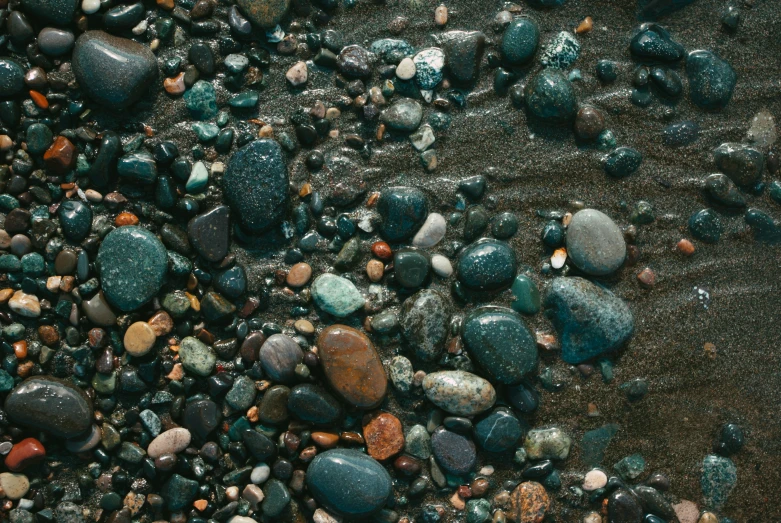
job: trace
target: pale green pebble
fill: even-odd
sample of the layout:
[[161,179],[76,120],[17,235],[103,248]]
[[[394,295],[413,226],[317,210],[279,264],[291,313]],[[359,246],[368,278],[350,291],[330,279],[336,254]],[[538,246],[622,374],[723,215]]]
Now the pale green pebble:
[[405,439],[405,452],[419,459],[428,459],[431,455],[431,446],[430,435],[424,426],[419,424],[411,427],[407,433]]
[[639,454],[633,454],[622,459],[613,466],[614,470],[623,478],[627,480],[633,480],[640,476],[644,472],[646,465],[645,459]]
[[210,375],[214,368],[216,363],[216,356],[212,349],[196,338],[190,336],[183,339],[179,348],[179,354],[183,368],[187,371],[202,377],[206,377]]
[[175,291],[164,296],[162,302],[163,309],[170,313],[173,318],[180,318],[184,316],[191,307],[190,302],[183,291]]
[[91,384],[95,391],[100,394],[107,395],[113,394],[116,390],[117,380],[116,373],[114,372],[108,374],[95,373],[92,379]]
[[606,129],[598,136],[596,144],[598,149],[603,151],[615,149],[617,142],[616,138],[612,130]]
[[491,520],[490,510],[491,512],[491,503],[486,499],[470,499],[466,505],[466,523],[486,523]]
[[213,123],[197,122],[192,124],[192,128],[195,133],[200,141],[206,142],[215,138],[219,132],[219,127]]
[[85,154],[81,153],[77,155],[76,171],[79,176],[83,176],[87,174],[90,169],[90,165]]
[[311,288],[312,296],[316,304],[324,311],[335,316],[342,318],[347,316],[364,306],[365,301],[360,292],[353,283],[345,278],[331,274],[326,273],[319,276],[313,283]]
[[396,356],[391,361],[389,374],[392,382],[396,389],[403,393],[409,392],[412,385],[413,377],[414,376],[412,364],[409,359],[403,356]]
[[186,191],[189,193],[198,193],[203,191],[206,187],[208,183],[208,171],[204,163],[199,161],[194,164],[189,178],[186,183]]
[[17,323],[12,323],[2,329],[2,334],[5,339],[10,342],[15,342],[20,340],[24,338],[25,334],[25,328],[23,324]]
[[0,392],[7,392],[13,389],[14,383],[13,377],[6,371],[0,368]]
[[582,74],[580,70],[578,69],[574,69],[569,73],[568,78],[570,82],[579,81],[582,79]]
[[528,432],[524,441],[524,448],[529,459],[535,460],[548,459],[557,459],[562,460],[567,458],[572,443],[571,438],[560,429],[556,427],[551,428],[533,429]]
[[228,124],[229,118],[229,113],[226,111],[222,111],[218,114],[216,122],[219,127],[223,127]]
[[513,459],[516,464],[522,467],[526,462],[528,458],[526,450],[522,447],[517,449],[514,455]]

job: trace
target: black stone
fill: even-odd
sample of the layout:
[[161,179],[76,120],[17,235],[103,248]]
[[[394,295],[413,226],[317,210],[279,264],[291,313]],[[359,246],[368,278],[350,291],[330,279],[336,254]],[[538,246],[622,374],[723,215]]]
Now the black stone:
[[227,255],[230,244],[230,209],[223,204],[190,220],[188,227],[188,237],[191,245],[203,258],[210,262],[217,262],[221,260]]
[[221,411],[218,405],[214,401],[208,400],[200,400],[189,403],[184,410],[183,419],[183,425],[196,435],[205,440],[214,429],[218,427],[222,419]]

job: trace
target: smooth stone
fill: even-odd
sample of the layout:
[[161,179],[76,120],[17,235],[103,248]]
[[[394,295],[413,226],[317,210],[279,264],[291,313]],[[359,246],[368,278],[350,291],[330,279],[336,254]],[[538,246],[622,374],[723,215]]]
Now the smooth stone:
[[281,21],[289,9],[290,5],[290,0],[240,0],[236,3],[243,13],[254,23],[264,29],[272,29]]
[[405,435],[405,452],[410,455],[423,460],[428,459],[431,455],[431,443],[429,433],[423,425],[413,425]]
[[102,291],[89,300],[82,301],[82,309],[88,320],[97,326],[108,327],[116,325],[117,319]]
[[704,458],[702,465],[701,486],[705,505],[713,509],[718,510],[723,507],[737,482],[737,468],[733,461],[728,458],[716,455],[709,455]]
[[738,452],[743,448],[745,441],[744,433],[741,427],[734,423],[728,423],[723,425],[720,431],[718,440],[714,446],[714,451],[724,456],[729,456]]
[[695,122],[687,121],[670,124],[663,129],[662,139],[664,144],[671,147],[679,147],[689,145],[697,141],[700,134],[700,126]]
[[528,315],[532,315],[537,314],[540,310],[540,292],[535,282],[526,275],[521,274],[515,277],[511,289],[514,299],[510,306],[516,311]]
[[257,391],[256,390],[255,382],[250,378],[244,375],[242,375],[236,378],[231,388],[225,396],[225,403],[237,411],[245,411],[253,405]]
[[66,443],[66,447],[69,452],[76,453],[87,452],[95,448],[99,444],[101,443],[102,437],[102,432],[99,426],[93,424],[89,433],[85,436],[79,438],[68,440]]
[[183,477],[175,472],[162,488],[160,494],[166,502],[167,507],[169,511],[173,512],[181,510],[190,505],[194,500],[197,494],[199,485],[197,481]]
[[182,419],[183,425],[197,436],[204,440],[219,426],[222,420],[222,416],[220,408],[216,403],[208,399],[189,402],[184,410]]
[[276,518],[280,516],[290,503],[290,494],[284,483],[276,479],[270,479],[264,486],[264,491],[265,497],[261,507],[262,514],[267,518]]
[[299,420],[320,425],[329,425],[338,421],[345,414],[342,406],[336,398],[323,388],[313,384],[305,383],[297,385],[290,390],[287,403],[288,410]]
[[189,445],[191,441],[191,434],[189,430],[185,428],[177,427],[168,430],[162,433],[152,440],[147,449],[147,453],[150,458],[154,459],[167,454],[176,454],[186,449]]
[[674,41],[668,31],[663,27],[654,23],[644,23],[639,29],[630,42],[630,52],[637,58],[654,61],[672,62],[682,59],[684,54],[684,49],[682,45]]
[[623,488],[619,488],[611,493],[607,500],[608,523],[641,523],[643,518],[643,513],[642,508],[636,496],[630,491]]
[[216,92],[213,85],[209,82],[202,80],[197,80],[190,89],[185,92],[183,96],[185,104],[193,119],[200,120],[207,120],[216,116],[218,111],[217,106]]
[[514,213],[506,212],[497,216],[492,220],[491,231],[494,237],[501,240],[507,240],[517,233],[519,225],[518,219]]
[[625,480],[634,480],[642,474],[646,466],[646,460],[639,454],[633,454],[623,458],[613,466],[614,470]]
[[185,370],[198,376],[205,377],[209,376],[214,369],[217,358],[213,350],[198,339],[191,336],[188,336],[181,341],[179,347],[179,354],[181,363]]
[[642,153],[631,147],[618,147],[606,156],[604,164],[604,171],[610,176],[616,178],[623,178],[635,173],[639,168],[642,163],[643,158]]
[[508,519],[516,523],[538,523],[544,520],[546,513],[550,507],[550,499],[543,485],[533,481],[521,482],[510,494],[510,503],[506,514]]
[[614,222],[606,214],[594,209],[584,209],[574,214],[567,230],[566,246],[568,256],[578,268],[587,274],[594,276],[603,276],[611,274],[622,266],[626,257],[626,245],[622,232]]
[[675,512],[671,505],[660,492],[650,486],[638,485],[633,490],[645,512],[654,514],[666,520],[674,521],[676,517]]
[[517,65],[526,63],[531,60],[535,53],[539,44],[539,28],[536,22],[528,18],[518,17],[513,20],[506,28],[502,37],[501,50],[504,60],[510,64]]
[[374,55],[364,48],[358,45],[348,45],[341,49],[336,60],[336,66],[339,72],[349,78],[360,78],[370,76],[374,59]]
[[423,108],[417,101],[409,99],[403,99],[393,103],[390,107],[381,112],[380,119],[391,130],[403,132],[410,132],[414,131],[420,126],[423,116]]
[[280,145],[275,140],[261,139],[252,142],[235,152],[229,160],[222,184],[226,200],[238,217],[241,224],[246,231],[255,234],[263,232],[274,226],[285,214],[288,203],[288,174]]
[[459,84],[472,85],[477,79],[484,51],[486,38],[484,33],[477,31],[448,31],[439,38],[445,57],[445,68],[450,79]]
[[125,109],[140,99],[151,85],[155,84],[158,74],[157,60],[149,47],[130,40],[99,31],[89,31],[84,33],[77,39],[72,56],[73,71],[81,89],[93,100],[111,109]]
[[586,432],[581,439],[580,447],[583,462],[590,466],[596,466],[600,464],[604,458],[604,454],[610,442],[619,430],[619,426],[615,424],[608,424]]
[[474,425],[474,435],[476,440],[480,447],[489,452],[501,453],[513,449],[520,438],[524,436],[524,427],[518,418],[514,415],[510,409],[500,407],[478,421]]
[[565,74],[556,68],[546,68],[534,75],[528,82],[525,89],[525,104],[530,113],[538,118],[555,122],[565,122],[573,120],[577,112],[577,102],[572,85]]
[[57,437],[65,439],[79,437],[91,428],[93,412],[91,401],[82,390],[68,382],[53,377],[38,376],[22,381],[6,398],[4,408],[11,420],[24,426],[46,431]]
[[28,152],[38,155],[44,153],[52,143],[53,137],[51,130],[45,125],[41,123],[32,123],[27,129],[26,134],[27,148]]
[[709,175],[705,180],[704,187],[708,196],[720,204],[732,208],[742,208],[746,206],[746,200],[733,181],[726,175],[719,173]]
[[632,337],[634,330],[634,318],[626,303],[606,289],[579,277],[558,277],[551,282],[544,301],[544,306],[558,333],[562,349],[562,359],[571,364],[577,364],[600,355],[615,351],[622,346]]
[[405,340],[414,351],[417,358],[423,361],[435,361],[440,354],[448,334],[448,327],[450,316],[449,300],[442,294],[437,291],[424,289],[405,300],[402,306],[400,319],[399,323]]
[[[185,185],[185,189],[188,193],[195,194],[202,192],[208,186],[208,171],[204,163],[199,161],[194,164],[190,175]],[[201,141],[207,141],[214,138],[219,133],[219,128],[214,124],[210,124],[199,122],[193,123],[193,128]]]
[[431,268],[434,273],[438,276],[442,278],[447,278],[451,276],[453,272],[453,268],[451,263],[449,259],[441,254],[436,254],[431,257]]
[[716,167],[738,185],[748,187],[753,187],[761,180],[764,169],[765,160],[763,153],[753,146],[737,143],[724,143],[713,150],[713,156]]
[[686,72],[689,83],[689,95],[692,102],[700,108],[712,110],[724,108],[730,102],[737,80],[737,74],[730,64],[712,52],[703,50],[697,50],[689,53],[686,62]]
[[453,371],[440,371],[427,374],[423,381],[423,388],[427,398],[438,407],[450,413],[463,416],[472,416],[490,409],[496,401],[496,393],[491,383],[477,375],[463,371],[457,370]]
[[604,471],[598,469],[594,469],[585,474],[582,489],[588,492],[591,492],[605,487],[608,481],[608,477]]
[[92,211],[89,206],[77,200],[66,200],[60,204],[58,211],[58,215],[63,233],[69,240],[76,242],[80,242],[89,234],[92,224]]
[[15,313],[23,317],[30,318],[38,318],[41,314],[41,305],[36,295],[28,294],[21,290],[17,290],[11,297],[8,302],[9,308]]
[[539,428],[531,429],[526,435],[523,445],[529,459],[534,460],[548,459],[557,460],[562,460],[567,458],[569,454],[572,441],[570,437],[557,427],[550,428]]
[[101,287],[106,298],[112,305],[125,312],[136,310],[155,296],[162,286],[168,269],[167,250],[157,237],[147,230],[137,226],[124,226],[110,232],[103,240],[98,251],[97,262],[100,268]]
[[464,476],[468,474],[475,468],[477,455],[474,442],[466,436],[440,427],[432,433],[431,438],[432,453],[438,465],[448,473],[457,476]]
[[690,231],[695,238],[706,243],[714,244],[718,242],[723,232],[723,226],[717,213],[711,209],[702,209],[691,216],[688,221],[688,226]]
[[428,204],[425,196],[419,189],[408,187],[392,187],[383,190],[377,204],[377,210],[382,220],[380,232],[385,239],[392,242],[402,241],[413,235],[424,223],[428,213]]
[[467,288],[477,291],[496,291],[509,287],[516,275],[517,265],[514,251],[504,242],[488,239],[481,239],[465,248],[459,256],[457,263],[458,278]]
[[259,356],[259,360],[265,373],[274,381],[286,383],[292,381],[295,377],[295,366],[302,362],[304,355],[299,345],[291,338],[284,334],[274,334],[267,339],[260,349]]
[[412,245],[421,248],[429,248],[438,244],[444,237],[446,233],[447,225],[445,219],[441,214],[435,213],[430,213],[421,227],[413,238]]
[[9,59],[0,59],[0,97],[9,97],[14,96],[23,91],[25,87],[24,78],[24,71],[18,63]]
[[277,425],[285,422],[290,418],[289,414],[288,403],[291,390],[287,387],[283,385],[275,385],[266,391],[262,397],[258,405],[258,415],[261,423],[266,424]]
[[206,260],[213,263],[219,262],[227,255],[230,245],[230,210],[227,206],[221,205],[191,219],[188,225],[188,238],[193,248]]
[[20,472],[42,461],[46,457],[46,452],[45,448],[41,442],[34,438],[25,438],[15,444],[4,460],[6,467],[13,472]]
[[41,30],[38,36],[37,43],[40,50],[45,54],[51,56],[61,56],[68,53],[72,48],[75,42],[75,37],[71,31],[48,27]]
[[414,377],[414,372],[412,364],[409,359],[403,356],[395,356],[391,361],[389,368],[389,376],[395,388],[402,393],[407,393],[411,389]]
[[235,266],[221,273],[214,281],[214,285],[218,292],[232,299],[237,299],[247,290],[247,276],[245,271],[241,265],[235,265]]
[[353,518],[367,517],[383,508],[392,495],[392,484],[390,475],[380,463],[364,453],[351,449],[332,449],[317,455],[310,464],[306,476],[307,486],[314,499],[330,511],[337,514]]
[[488,213],[482,205],[475,205],[467,209],[464,218],[464,226],[463,230],[464,240],[470,243],[480,237],[487,228],[489,223],[489,217]]
[[510,385],[518,383],[537,366],[538,353],[535,338],[529,330],[520,316],[509,308],[488,306],[473,310],[464,319],[462,329],[462,338],[469,353],[492,381]]
[[370,409],[379,405],[385,397],[387,390],[387,375],[380,359],[370,339],[360,331],[343,325],[333,325],[323,330],[317,341],[321,365],[327,381],[335,392],[351,406],[361,409]]
[[0,473],[0,487],[3,490],[5,497],[13,501],[23,498],[28,492],[30,488],[30,483],[28,478],[25,474],[6,472]]
[[329,273],[325,273],[317,277],[312,284],[311,289],[311,294],[313,299],[319,308],[328,313],[339,318],[344,318],[362,308],[365,304],[365,300],[353,283],[345,278]]
[[428,255],[424,252],[413,249],[400,249],[395,251],[393,260],[395,279],[398,284],[403,288],[412,290],[417,289],[424,285],[429,275],[430,263]]
[[143,3],[139,3],[115,6],[107,10],[103,16],[103,24],[106,29],[113,32],[118,32],[123,30],[130,29],[137,25],[144,18],[145,10]]
[[157,178],[157,167],[153,157],[149,154],[144,152],[127,154],[119,158],[116,168],[117,173],[120,177],[135,181],[145,185],[153,184]]
[[77,7],[77,0],[23,0],[21,3],[25,11],[31,15],[42,18],[42,19],[57,25],[65,25],[71,23]]
[[147,322],[141,321],[132,323],[125,332],[123,340],[123,345],[126,352],[134,357],[140,357],[148,353],[153,347],[156,340],[156,335],[151,326]]

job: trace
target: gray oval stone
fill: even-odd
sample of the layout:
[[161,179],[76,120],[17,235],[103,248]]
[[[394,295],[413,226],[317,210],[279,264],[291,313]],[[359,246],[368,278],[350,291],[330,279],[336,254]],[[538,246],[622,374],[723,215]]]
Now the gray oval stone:
[[428,374],[423,381],[423,388],[427,398],[437,406],[450,413],[463,416],[471,416],[485,411],[491,408],[496,400],[496,393],[491,383],[477,375],[468,372],[455,370],[456,371],[441,371]]
[[295,376],[295,368],[303,359],[303,352],[300,347],[293,339],[286,335],[282,334],[274,334],[268,338],[262,346],[259,353],[259,359],[264,371],[273,381],[286,383],[292,381]]
[[93,412],[91,401],[82,390],[68,382],[49,376],[41,376],[27,379],[17,386],[5,399],[5,410],[13,421],[25,426],[46,431],[57,437],[68,439],[78,437],[86,433],[91,427]]
[[415,351],[415,356],[424,361],[434,361],[439,355],[447,337],[450,314],[447,298],[437,291],[425,289],[406,299],[402,307],[400,323],[403,335],[405,339]]
[[590,209],[585,209],[575,213],[567,230],[567,254],[578,268],[589,275],[600,276],[611,274],[621,267],[626,257],[626,244],[622,233],[618,226],[606,215],[598,210]]
[[70,31],[57,28],[47,27],[40,31],[37,42],[40,49],[44,54],[51,56],[60,56],[68,53],[74,45],[75,39],[74,34]]

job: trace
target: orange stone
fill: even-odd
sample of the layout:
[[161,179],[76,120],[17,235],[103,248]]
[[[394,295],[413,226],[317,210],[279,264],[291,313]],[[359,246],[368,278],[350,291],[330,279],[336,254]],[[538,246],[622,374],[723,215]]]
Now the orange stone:
[[509,519],[517,523],[541,523],[550,507],[550,499],[545,489],[541,484],[532,481],[524,482],[517,486],[510,496],[510,507],[506,514]]
[[44,154],[43,158],[48,169],[58,175],[65,174],[74,167],[76,160],[76,148],[65,136],[58,136],[54,142]]
[[19,472],[39,462],[44,459],[46,455],[45,448],[41,442],[34,438],[27,438],[14,445],[5,459],[5,464],[8,469],[14,472]]
[[319,447],[323,449],[330,449],[335,447],[339,441],[339,437],[337,434],[322,432],[312,432],[311,437],[312,441]]
[[310,265],[304,262],[300,262],[292,266],[286,277],[286,283],[292,287],[300,287],[306,284],[310,280],[312,273],[312,269]]
[[318,339],[319,356],[326,379],[339,396],[352,406],[361,409],[371,409],[376,407],[385,399],[388,379],[381,361],[370,339],[363,333],[351,327],[336,324],[326,328],[320,335]]
[[183,94],[186,88],[184,81],[184,72],[177,74],[176,76],[164,79],[164,88],[166,92],[172,95],[178,95]]
[[21,360],[27,358],[28,349],[26,341],[22,340],[13,343],[13,347],[14,353],[17,359]]
[[168,334],[172,331],[174,324],[170,315],[166,312],[161,310],[154,314],[147,322],[154,332],[157,337],[163,336]]
[[389,244],[383,241],[378,241],[373,244],[371,248],[373,254],[377,257],[383,260],[389,260],[392,256],[392,251]]
[[686,256],[690,256],[694,254],[695,251],[695,247],[692,242],[687,239],[681,239],[677,244],[677,248],[679,252]]
[[42,109],[49,109],[49,103],[46,97],[41,93],[30,89],[29,93],[31,98],[35,104],[37,106]]
[[369,455],[375,459],[380,461],[385,460],[394,456],[402,451],[404,447],[404,438],[402,425],[398,418],[387,412],[380,412],[372,415],[367,415],[364,419],[363,433]]
[[53,346],[58,343],[59,339],[59,334],[56,327],[49,325],[42,325],[37,328],[39,338],[44,345],[49,346]]
[[121,212],[115,219],[115,225],[118,227],[132,225],[138,225],[139,221],[138,217],[132,213],[128,212]]

